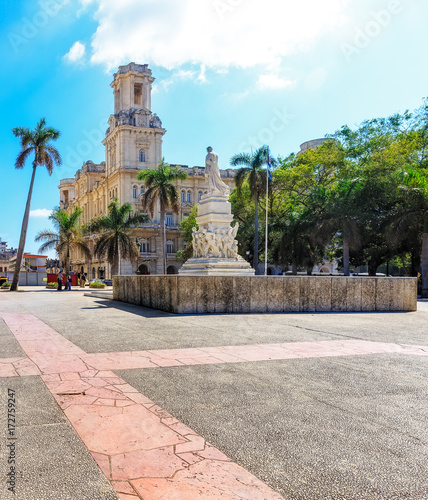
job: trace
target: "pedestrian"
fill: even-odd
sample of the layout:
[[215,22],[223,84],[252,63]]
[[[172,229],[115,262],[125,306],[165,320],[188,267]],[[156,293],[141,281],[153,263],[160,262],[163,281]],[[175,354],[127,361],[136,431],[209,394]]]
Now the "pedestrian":
[[68,275],[67,280],[67,287],[68,291],[71,291],[71,285],[72,279],[71,275]]
[[85,286],[86,278],[84,273],[82,273],[81,276],[81,287],[84,288],[85,288]]
[[62,270],[60,270],[57,277],[58,285],[58,289],[56,290],[61,291],[62,289],[63,279],[63,275],[61,271]]

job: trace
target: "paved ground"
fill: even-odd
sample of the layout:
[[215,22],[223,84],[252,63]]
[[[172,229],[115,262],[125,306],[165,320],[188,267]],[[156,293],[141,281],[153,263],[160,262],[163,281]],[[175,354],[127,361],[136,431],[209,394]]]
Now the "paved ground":
[[[367,499],[428,499],[427,392],[428,302],[420,302],[416,313],[295,314],[178,316],[82,295],[82,291],[58,292],[28,287],[18,293],[0,292],[0,455],[0,498],[45,499],[235,499]],[[13,441],[5,419],[9,388],[16,395],[16,496],[7,491],[8,460]]]

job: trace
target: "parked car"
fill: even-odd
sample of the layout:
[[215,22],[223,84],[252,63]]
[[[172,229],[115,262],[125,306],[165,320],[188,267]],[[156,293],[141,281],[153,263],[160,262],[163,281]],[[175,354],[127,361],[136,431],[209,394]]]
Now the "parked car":
[[108,286],[112,286],[112,279],[104,279],[103,282]]

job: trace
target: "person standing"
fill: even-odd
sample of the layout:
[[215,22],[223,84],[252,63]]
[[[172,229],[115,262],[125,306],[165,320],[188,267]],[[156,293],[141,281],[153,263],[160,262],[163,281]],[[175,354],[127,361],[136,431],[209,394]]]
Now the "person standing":
[[67,290],[70,291],[71,291],[71,285],[72,279],[71,275],[68,275],[67,277],[67,281],[66,286],[67,284]]
[[82,273],[81,276],[81,282],[80,280],[81,284],[81,288],[85,288],[85,286],[86,278],[84,273]]
[[58,289],[56,290],[61,291],[62,289],[63,279],[63,275],[61,270],[60,270],[57,277],[58,285]]

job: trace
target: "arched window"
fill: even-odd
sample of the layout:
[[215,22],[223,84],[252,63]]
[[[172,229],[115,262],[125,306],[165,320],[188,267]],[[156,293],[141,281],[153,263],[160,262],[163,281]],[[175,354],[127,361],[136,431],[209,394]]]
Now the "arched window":
[[135,184],[133,187],[133,198],[136,199],[137,197],[137,187]]
[[198,194],[198,203],[200,201],[203,193],[201,192],[203,191],[199,191]]
[[145,189],[144,186],[141,186],[140,189],[140,195],[141,195],[145,193]]
[[187,202],[190,203],[191,203],[191,191],[187,191]]
[[186,194],[184,190],[182,190],[181,193],[181,202],[184,203],[185,203],[185,198]]
[[142,149],[140,149],[139,152],[139,161],[141,162],[145,162],[146,160],[145,151]]

